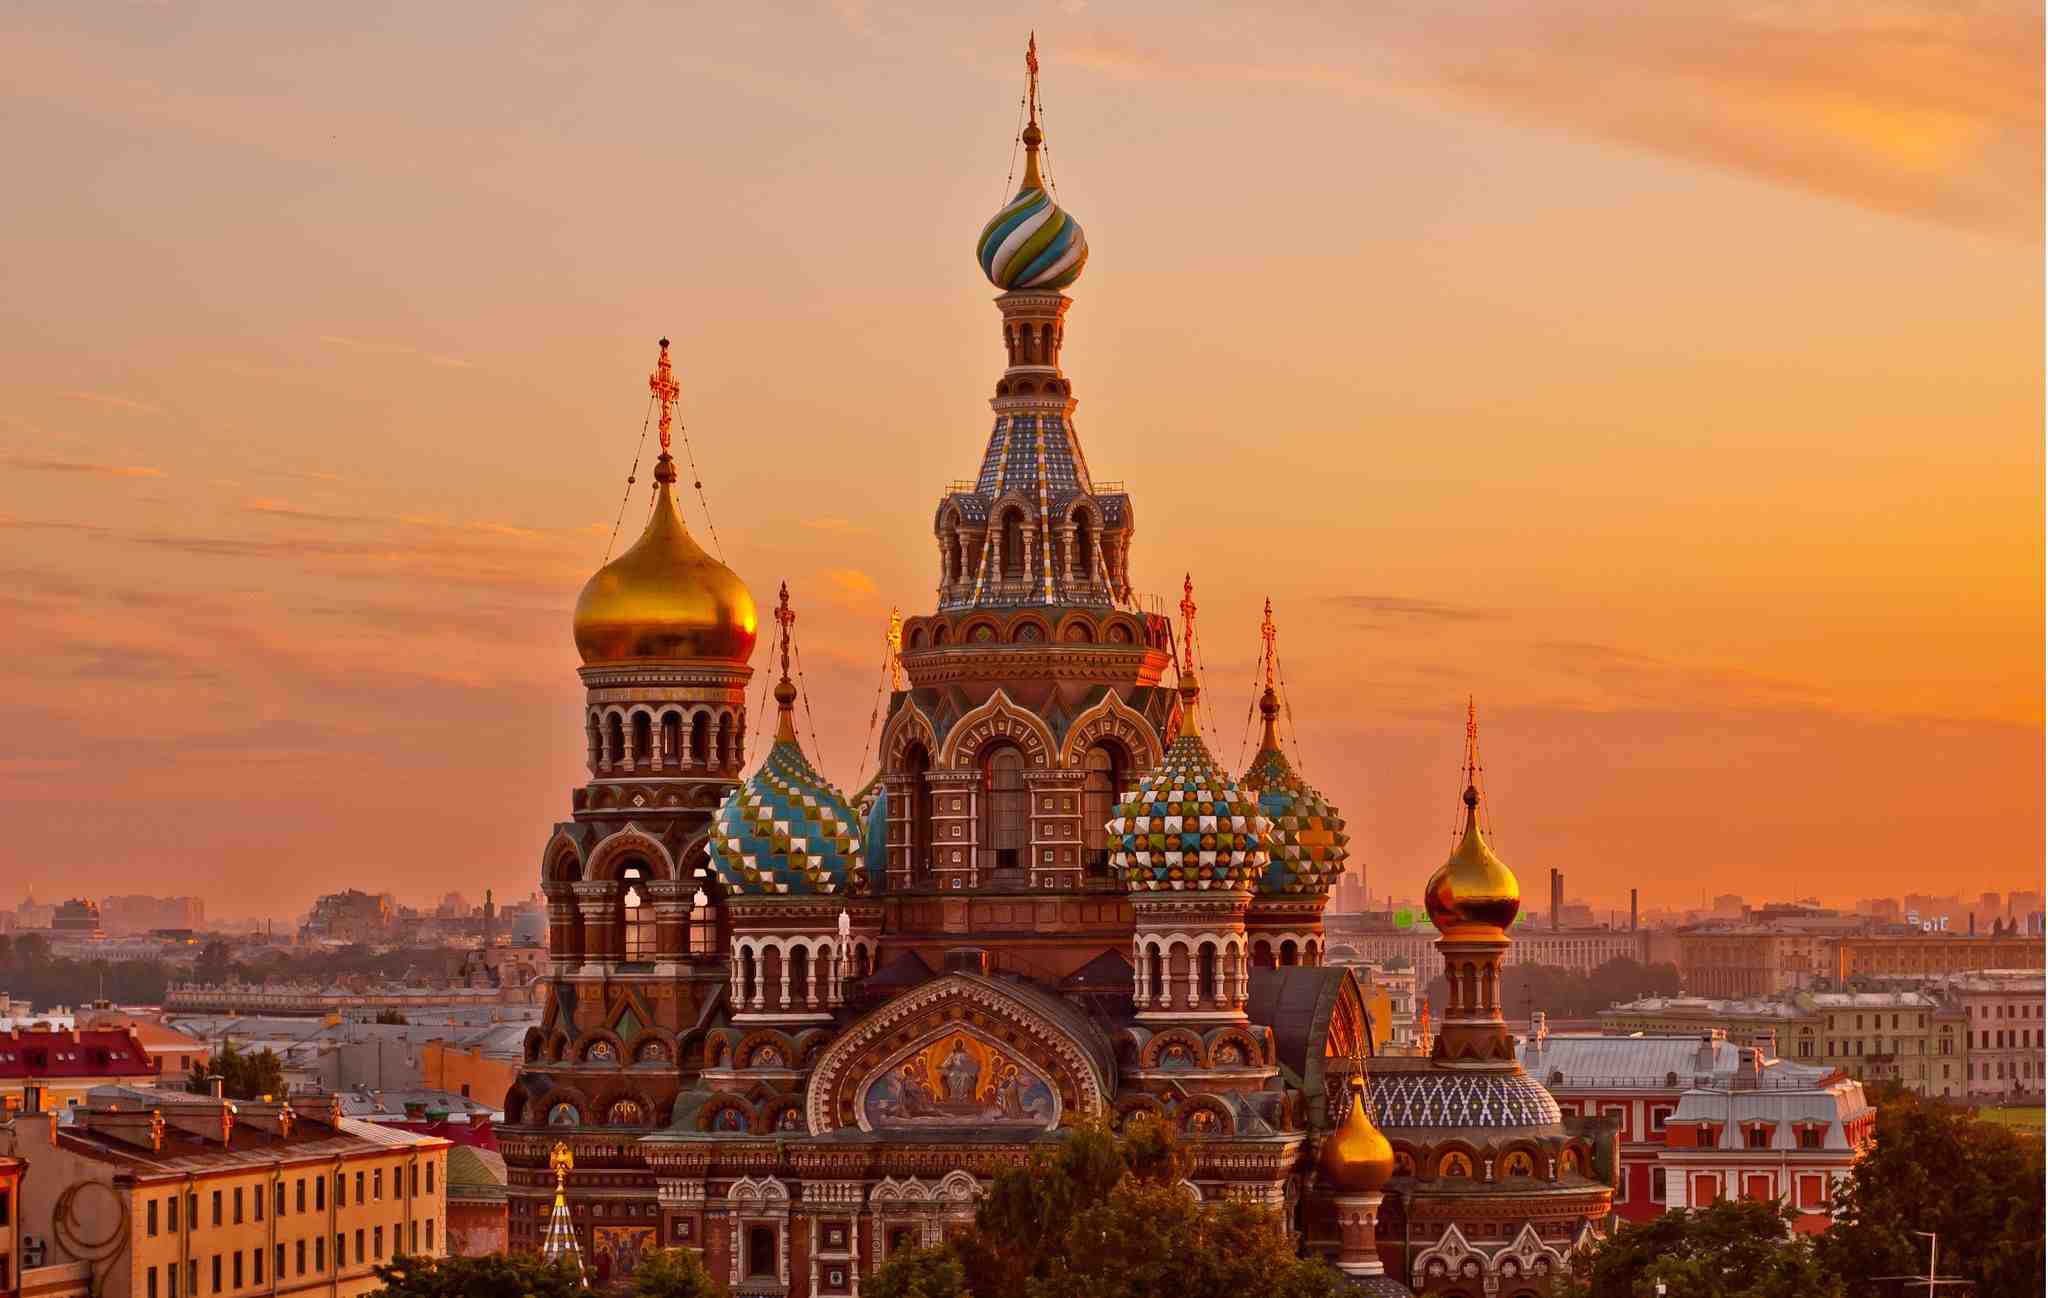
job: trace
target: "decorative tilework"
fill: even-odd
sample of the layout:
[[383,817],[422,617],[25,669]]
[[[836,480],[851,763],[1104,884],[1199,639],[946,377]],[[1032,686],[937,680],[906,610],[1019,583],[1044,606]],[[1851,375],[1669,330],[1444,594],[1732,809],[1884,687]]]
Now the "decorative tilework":
[[1259,893],[1269,895],[1324,895],[1341,875],[1348,857],[1348,836],[1338,810],[1294,772],[1282,751],[1266,747],[1257,755],[1241,783],[1257,793],[1260,808],[1275,826],[1269,840],[1270,862],[1257,885]]
[[1198,733],[1183,733],[1167,750],[1160,765],[1120,802],[1106,828],[1115,841],[1110,862],[1130,891],[1250,889],[1268,865],[1267,837],[1272,827],[1254,799],[1229,778],[1212,757]]
[[1505,1073],[1482,1073],[1433,1070],[1428,1072],[1373,1074],[1369,1091],[1375,1123],[1382,1128],[1514,1128],[1547,1126],[1561,1123],[1561,1114],[1555,1100],[1543,1086],[1520,1071]]
[[754,895],[837,894],[865,881],[862,824],[842,795],[813,768],[797,744],[784,739],[773,746],[758,772],[726,798],[719,810],[708,846],[712,865],[729,891]]

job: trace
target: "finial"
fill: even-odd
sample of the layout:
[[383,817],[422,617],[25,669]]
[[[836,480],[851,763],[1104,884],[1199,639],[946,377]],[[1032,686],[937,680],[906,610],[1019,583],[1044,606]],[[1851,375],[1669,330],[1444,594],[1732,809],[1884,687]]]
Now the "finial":
[[1463,800],[1468,810],[1475,810],[1479,801],[1477,779],[1480,769],[1478,755],[1478,725],[1476,719],[1476,703],[1472,695],[1468,695],[1468,713],[1466,729],[1465,784]]
[[1038,82],[1039,64],[1037,56],[1034,29],[1027,44],[1026,61],[1028,83],[1027,100],[1027,123],[1021,136],[1027,152],[1026,168],[1023,189],[1043,189],[1044,185],[1040,175],[1038,156],[1043,140],[1043,132],[1039,124]]
[[552,1147],[549,1161],[556,1178],[556,1192],[559,1197],[564,1192],[567,1172],[574,1166],[573,1154],[567,1142],[559,1141]]
[[790,677],[790,631],[796,616],[790,604],[788,587],[786,581],[781,584],[778,605],[774,615],[779,627],[779,649],[781,676],[773,692],[779,707],[777,742],[796,742],[793,713],[797,690]]
[[659,436],[661,453],[666,456],[670,450],[673,424],[673,407],[681,391],[673,376],[669,354],[670,340],[665,337],[659,340],[659,355],[656,370],[649,376],[649,389],[660,405]]
[[1263,647],[1265,688],[1269,692],[1274,691],[1276,683],[1276,647],[1277,633],[1271,600],[1269,596],[1265,599],[1261,633]]
[[1184,675],[1194,671],[1194,621],[1197,609],[1192,593],[1192,578],[1190,572],[1184,576],[1183,598],[1178,607],[1182,615],[1184,648],[1181,670]]
[[899,607],[892,606],[889,622],[885,634],[885,640],[888,650],[888,665],[892,691],[901,690],[901,650],[903,635],[903,624]]

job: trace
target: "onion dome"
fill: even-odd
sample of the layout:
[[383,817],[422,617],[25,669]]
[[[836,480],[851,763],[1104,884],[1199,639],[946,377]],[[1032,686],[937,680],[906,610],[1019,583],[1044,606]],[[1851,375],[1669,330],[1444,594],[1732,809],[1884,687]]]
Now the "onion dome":
[[1030,117],[1021,137],[1027,153],[1024,180],[1018,192],[984,227],[977,241],[977,258],[985,275],[998,290],[1059,291],[1076,282],[1087,260],[1088,248],[1081,226],[1051,198],[1041,177],[1039,157],[1044,137],[1037,117],[1037,64],[1034,39],[1028,55]]
[[[1106,827],[1112,840],[1111,864],[1129,891],[1250,891],[1269,865],[1268,838],[1272,827],[1254,796],[1238,785],[1212,756],[1201,735],[1198,682],[1192,669],[1181,673],[1179,691],[1182,704],[1181,730],[1159,763],[1117,807]],[[1192,584],[1183,602],[1189,647],[1184,661],[1192,661]]]
[[1465,823],[1461,838],[1448,860],[1433,874],[1425,886],[1424,903],[1430,919],[1440,932],[1477,928],[1505,931],[1519,913],[1520,895],[1517,878],[1489,847],[1479,824],[1479,805],[1476,721],[1468,710],[1467,784],[1464,791]]
[[785,584],[776,617],[782,626],[782,676],[774,691],[779,710],[776,738],[760,768],[720,805],[707,843],[712,868],[730,895],[840,895],[865,887],[863,824],[844,797],[810,764],[797,739],[792,715],[797,691],[788,674],[787,626],[794,621]]
[[585,666],[659,660],[715,660],[741,664],[749,662],[757,640],[757,610],[750,591],[736,573],[706,552],[690,535],[673,495],[678,473],[668,449],[675,385],[670,373],[667,339],[662,339],[659,365],[652,382],[662,402],[662,450],[655,469],[655,500],[646,527],[634,545],[591,577],[579,595],[573,619],[573,637]]
[[1262,813],[1274,824],[1269,839],[1270,862],[1258,884],[1259,893],[1269,895],[1324,895],[1341,875],[1348,857],[1348,836],[1338,810],[1294,771],[1281,747],[1277,732],[1280,703],[1275,683],[1274,626],[1268,600],[1261,632],[1266,646],[1266,685],[1260,703],[1263,726],[1261,746],[1241,783],[1256,794]]
[[1324,1143],[1318,1159],[1318,1174],[1322,1183],[1341,1193],[1368,1193],[1382,1190],[1393,1174],[1395,1162],[1391,1144],[1368,1116],[1363,1077],[1355,1074],[1350,1079],[1347,1112],[1337,1128]]
[[857,804],[857,812],[862,818],[864,837],[864,861],[869,877],[881,877],[887,868],[888,799],[886,789],[880,785],[878,775],[871,796],[863,803]]

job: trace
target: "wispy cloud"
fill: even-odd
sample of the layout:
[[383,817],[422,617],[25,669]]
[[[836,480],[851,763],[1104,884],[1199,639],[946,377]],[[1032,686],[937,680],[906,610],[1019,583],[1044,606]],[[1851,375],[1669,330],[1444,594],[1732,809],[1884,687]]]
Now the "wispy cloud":
[[1442,621],[1468,621],[1494,616],[1486,611],[1471,607],[1424,599],[1394,596],[1361,594],[1340,596],[1334,601],[1337,605],[1364,613],[1370,616],[1390,618],[1397,617]]
[[821,574],[827,584],[826,597],[835,604],[856,605],[864,603],[878,593],[877,585],[871,576],[861,570],[850,568],[834,568],[824,570]]
[[465,369],[473,367],[471,362],[455,356],[432,352],[406,344],[355,339],[337,335],[320,335],[319,342],[364,354],[409,357],[422,359],[437,367]]
[[86,474],[130,478],[161,478],[168,476],[160,469],[147,466],[113,464],[109,463],[28,456],[8,456],[4,463],[21,470]]
[[801,519],[799,525],[807,529],[853,535],[870,533],[871,529],[846,519],[833,517]]
[[113,394],[85,391],[67,391],[60,395],[67,399],[140,414],[159,415],[165,413],[161,407],[148,402]]

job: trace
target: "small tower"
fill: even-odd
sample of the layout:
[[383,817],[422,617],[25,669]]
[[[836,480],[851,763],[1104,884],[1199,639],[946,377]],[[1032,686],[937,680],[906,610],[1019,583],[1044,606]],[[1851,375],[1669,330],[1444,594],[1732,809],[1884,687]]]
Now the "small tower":
[[1261,745],[1241,782],[1257,796],[1262,813],[1273,823],[1269,864],[1260,877],[1247,913],[1246,929],[1254,966],[1321,964],[1324,945],[1323,915],[1330,889],[1346,868],[1349,838],[1337,809],[1294,770],[1283,750],[1278,732],[1281,703],[1277,681],[1277,634],[1270,598],[1266,601],[1261,630],[1265,684],[1259,705],[1262,721]]
[[542,1256],[547,1262],[572,1264],[578,1277],[587,1283],[582,1253],[566,1196],[567,1175],[574,1165],[573,1153],[567,1143],[558,1141],[553,1145],[548,1163],[555,1176],[555,1191],[542,1248]]
[[[709,843],[711,866],[726,895],[731,934],[729,1001],[735,1022],[794,1024],[829,1021],[844,999],[850,934],[842,935],[839,922],[849,907],[848,899],[866,893],[865,844],[862,823],[843,795],[811,765],[797,738],[793,712],[799,690],[790,678],[791,630],[796,617],[783,584],[776,613],[781,677],[773,691],[779,709],[774,742],[759,768],[719,808]],[[859,919],[866,934],[879,930],[879,908],[864,904]]]
[[1370,1293],[1406,1294],[1408,1290],[1387,1279],[1377,1252],[1377,1217],[1386,1184],[1393,1175],[1395,1164],[1393,1146],[1371,1120],[1363,1059],[1353,1060],[1343,1118],[1325,1140],[1317,1160],[1317,1178],[1322,1188],[1331,1192],[1336,1209],[1340,1241],[1337,1268]]
[[1193,666],[1195,605],[1189,576],[1182,601],[1184,651],[1179,680],[1180,730],[1161,762],[1119,806],[1108,827],[1114,845],[1111,865],[1126,889],[1134,909],[1134,996],[1140,1021],[1244,1021],[1249,979],[1245,916],[1253,885],[1269,864],[1268,837],[1272,827],[1253,796],[1234,782],[1211,754],[1202,736],[1198,678]]
[[1506,931],[1519,912],[1520,896],[1516,877],[1488,846],[1480,822],[1478,731],[1475,708],[1468,699],[1463,832],[1449,859],[1432,875],[1425,888],[1425,907],[1440,936],[1436,944],[1444,959],[1449,999],[1431,1057],[1441,1065],[1455,1068],[1514,1071],[1518,1068],[1513,1041],[1502,1015],[1500,1003],[1500,967],[1511,944]]

